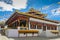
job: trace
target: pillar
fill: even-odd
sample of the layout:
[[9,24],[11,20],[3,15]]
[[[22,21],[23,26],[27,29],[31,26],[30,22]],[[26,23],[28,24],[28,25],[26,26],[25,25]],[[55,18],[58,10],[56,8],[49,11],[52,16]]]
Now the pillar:
[[57,24],[57,30],[60,30],[58,28],[59,26]]
[[18,18],[18,26],[20,26],[20,20]]
[[29,22],[29,30],[30,28],[30,20]]

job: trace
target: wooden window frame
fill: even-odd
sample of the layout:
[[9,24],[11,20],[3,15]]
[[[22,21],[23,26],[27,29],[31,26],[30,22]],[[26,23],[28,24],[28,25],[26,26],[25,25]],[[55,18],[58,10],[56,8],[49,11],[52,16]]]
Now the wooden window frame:
[[31,24],[30,27],[32,29],[36,29],[36,25]]
[[37,25],[37,29],[42,29],[42,25]]

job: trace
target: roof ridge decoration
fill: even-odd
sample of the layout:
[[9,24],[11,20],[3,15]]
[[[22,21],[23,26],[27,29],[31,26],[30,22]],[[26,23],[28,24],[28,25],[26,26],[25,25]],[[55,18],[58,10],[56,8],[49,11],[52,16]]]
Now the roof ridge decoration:
[[48,14],[44,14],[40,12],[40,11],[33,8],[29,8],[31,9],[27,12],[30,14],[32,14],[40,16],[42,15],[42,17],[46,17],[47,15]]
[[[15,10],[14,14],[9,18],[6,23],[10,20],[9,19],[12,19],[10,18],[14,16],[13,15],[19,14],[18,15],[20,14],[26,16],[35,18],[46,21],[57,23],[60,23],[60,22],[52,20],[46,19],[45,16],[41,17],[43,16],[33,15],[35,14],[30,14],[27,12],[20,12],[19,10]],[[44,14],[43,13],[43,15],[44,15]]]
[[29,12],[36,12],[37,14],[41,14],[43,13],[39,13],[41,12],[33,8],[30,8]]

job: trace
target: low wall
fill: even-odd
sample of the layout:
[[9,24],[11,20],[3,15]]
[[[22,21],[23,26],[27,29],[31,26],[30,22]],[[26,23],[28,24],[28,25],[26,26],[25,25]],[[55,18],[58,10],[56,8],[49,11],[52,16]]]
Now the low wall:
[[38,33],[18,33],[18,30],[16,29],[8,29],[6,30],[5,31],[5,35],[8,37],[21,37],[32,36],[38,36]]
[[55,34],[53,33],[49,30],[47,30],[46,33],[46,37],[56,37],[60,34]]
[[37,33],[31,34],[33,33],[25,33],[27,34],[23,33],[21,33],[20,32],[19,37],[29,37],[34,36],[38,36],[38,34]]
[[5,30],[5,32],[6,36],[11,37],[18,37],[18,30],[16,29],[9,29]]
[[5,30],[5,32],[6,36],[11,37],[21,37],[32,36],[38,36],[49,37],[55,37],[59,35],[59,34],[50,33],[52,32],[49,30],[45,31],[39,30],[39,33],[18,33],[18,30],[16,29],[9,29]]
[[38,35],[41,37],[56,37],[60,34],[58,33],[52,33],[51,30],[45,30],[47,31],[43,31]]
[[38,36],[38,32],[40,31],[36,30],[20,30],[18,31],[19,33],[19,37],[23,37],[30,36]]

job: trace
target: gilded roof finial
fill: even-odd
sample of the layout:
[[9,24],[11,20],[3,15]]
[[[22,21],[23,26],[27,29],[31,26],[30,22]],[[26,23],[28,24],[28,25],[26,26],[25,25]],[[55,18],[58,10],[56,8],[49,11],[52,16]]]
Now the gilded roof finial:
[[36,10],[34,8],[29,8],[31,9],[28,11],[33,12]]
[[19,10],[14,10],[17,12],[19,12]]
[[20,11],[18,10],[16,10],[14,11],[20,13]]
[[35,8],[30,8],[29,12],[35,12],[35,14],[41,14],[40,11],[33,9]]

